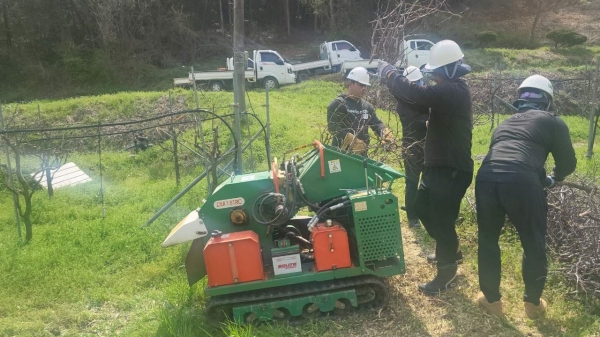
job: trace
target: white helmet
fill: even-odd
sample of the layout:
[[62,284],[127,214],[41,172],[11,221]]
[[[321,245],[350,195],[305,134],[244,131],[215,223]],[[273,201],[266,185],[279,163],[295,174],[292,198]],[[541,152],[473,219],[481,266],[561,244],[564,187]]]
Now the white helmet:
[[403,76],[406,77],[409,81],[414,82],[419,80],[424,77],[423,76],[419,68],[415,66],[409,66],[403,71]]
[[457,43],[451,40],[443,40],[431,46],[430,53],[430,59],[428,63],[423,67],[428,70],[432,70],[458,61],[462,59],[464,55],[461,50]]
[[543,76],[539,75],[532,75],[523,81],[517,90],[518,96],[517,100],[513,104],[514,107],[520,108],[524,106],[527,107],[527,104],[533,104],[538,108],[544,110],[549,111],[552,105],[553,97],[553,87],[551,82]]
[[353,69],[352,69],[348,75],[347,76],[347,80],[352,80],[361,84],[368,86],[370,86],[369,79],[370,81],[368,70],[363,67],[357,67]]
[[541,90],[550,95],[550,98],[553,98],[553,88],[552,84],[546,77],[539,75],[532,75],[524,80],[521,84],[518,89],[519,95],[523,90],[524,92],[523,88],[532,88]]

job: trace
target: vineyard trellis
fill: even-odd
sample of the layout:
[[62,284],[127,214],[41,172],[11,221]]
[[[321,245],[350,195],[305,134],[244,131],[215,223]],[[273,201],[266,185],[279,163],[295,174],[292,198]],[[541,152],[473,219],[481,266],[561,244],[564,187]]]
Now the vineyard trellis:
[[[231,177],[237,174],[237,150],[245,151],[250,148],[248,159],[254,166],[255,160],[251,145],[263,135],[267,162],[271,160],[270,155],[268,97],[266,106],[267,125],[253,112],[244,112],[244,123],[247,128],[244,140],[237,139],[233,124],[235,114],[229,112],[231,106],[214,107],[211,109],[187,109],[173,112],[171,98],[169,93],[169,111],[136,120],[58,127],[44,127],[39,115],[34,127],[26,127],[33,122],[19,120],[20,124],[16,121],[17,109],[0,130],[0,137],[7,146],[4,150],[7,156],[6,175],[11,180],[14,174],[10,161],[12,151],[8,149],[9,144],[19,145],[11,147],[13,154],[18,151],[28,155],[40,151],[42,147],[34,144],[49,144],[59,141],[65,154],[69,151],[98,152],[97,172],[100,178],[100,196],[102,203],[102,218],[104,218],[104,193],[102,185],[102,176],[104,169],[102,162],[102,149],[117,150],[133,150],[137,152],[143,143],[143,149],[155,145],[173,154],[173,161],[177,185],[179,185],[179,148],[184,148],[197,157],[204,171],[177,195],[144,225],[150,224],[154,220],[201,180],[206,179],[209,195],[223,175]],[[5,183],[13,193],[17,226],[20,238],[20,207],[17,193],[13,189],[13,181],[9,180]],[[48,167],[41,167],[42,175],[38,181],[31,181],[32,185],[38,186]],[[155,131],[152,138],[154,144],[150,144],[144,132]],[[124,147],[124,138],[132,138],[135,145]],[[193,136],[182,134],[188,129],[194,129]],[[172,140],[172,148],[162,144],[168,139]],[[226,136],[219,136],[219,129],[225,129]],[[0,121],[6,121],[2,117],[0,104]],[[212,130],[203,133],[202,128]],[[134,137],[122,137],[127,135]]]

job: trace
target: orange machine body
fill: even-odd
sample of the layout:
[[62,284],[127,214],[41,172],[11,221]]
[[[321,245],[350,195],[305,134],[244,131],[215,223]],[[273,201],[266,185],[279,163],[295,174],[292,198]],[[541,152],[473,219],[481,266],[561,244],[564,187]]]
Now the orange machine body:
[[223,234],[217,237],[210,238],[204,249],[204,256],[208,278],[208,286],[213,287],[244,282],[260,280],[264,279],[264,275],[258,235],[253,231],[249,230],[245,231]]
[[321,271],[328,270],[351,267],[351,263],[348,236],[346,230],[337,222],[332,222],[331,227],[324,223],[318,223],[314,228],[311,235],[311,240],[313,244],[315,263],[315,271]]

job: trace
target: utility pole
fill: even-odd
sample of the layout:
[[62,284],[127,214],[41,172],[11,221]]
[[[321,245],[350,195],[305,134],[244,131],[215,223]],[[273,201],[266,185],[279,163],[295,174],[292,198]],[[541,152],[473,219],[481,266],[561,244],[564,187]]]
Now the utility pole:
[[592,89],[592,105],[589,117],[589,121],[588,146],[586,156],[587,158],[591,158],[593,154],[593,147],[595,139],[595,120],[597,105],[596,101],[598,88],[599,77],[600,61],[600,56],[596,60],[595,76],[594,83]]
[[245,71],[247,67],[247,62],[245,58],[244,29],[244,0],[234,0],[234,32],[233,36],[234,70],[234,90],[235,136],[237,138],[239,146],[236,152],[237,165],[234,169],[236,174],[243,174],[242,155],[241,122],[241,116],[246,113],[245,90]]

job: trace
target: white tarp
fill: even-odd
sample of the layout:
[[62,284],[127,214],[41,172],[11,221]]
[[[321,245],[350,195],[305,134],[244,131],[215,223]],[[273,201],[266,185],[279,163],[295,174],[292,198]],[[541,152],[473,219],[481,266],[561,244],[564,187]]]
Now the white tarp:
[[[76,164],[71,162],[64,165],[57,169],[50,170],[52,185],[53,189],[55,189],[67,186],[72,186],[78,184],[88,182],[93,180],[90,177],[78,168]],[[38,172],[32,176],[38,181],[41,177],[40,184],[45,188],[47,188],[47,178],[45,172]]]

